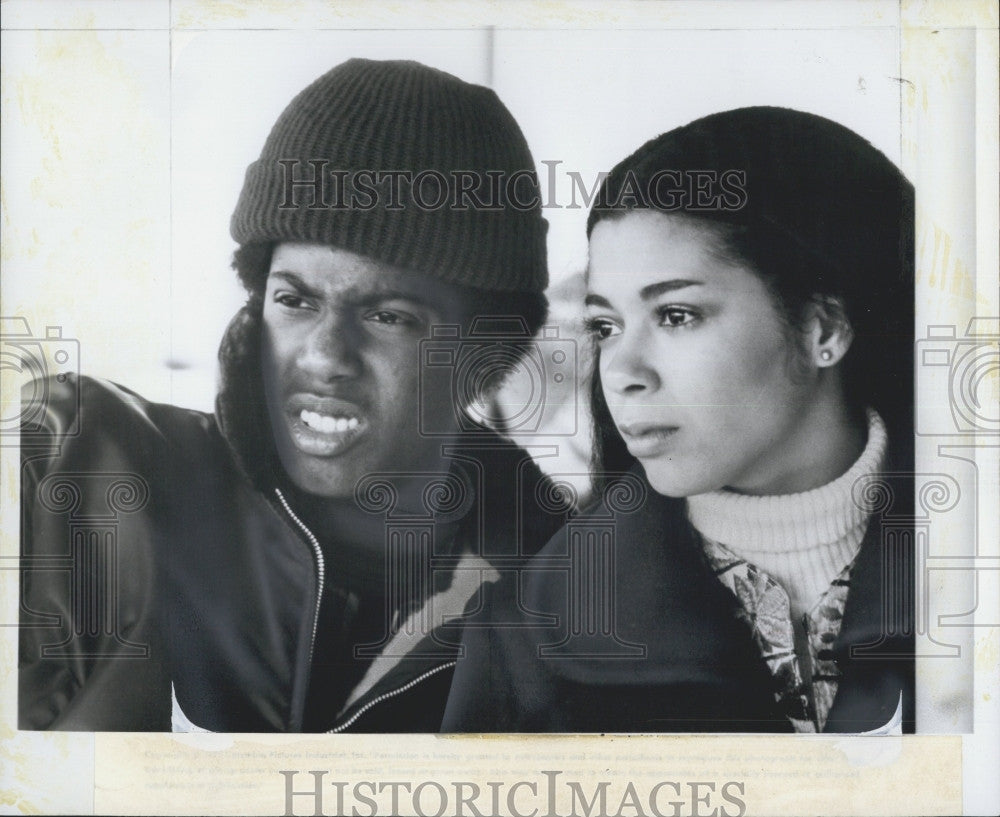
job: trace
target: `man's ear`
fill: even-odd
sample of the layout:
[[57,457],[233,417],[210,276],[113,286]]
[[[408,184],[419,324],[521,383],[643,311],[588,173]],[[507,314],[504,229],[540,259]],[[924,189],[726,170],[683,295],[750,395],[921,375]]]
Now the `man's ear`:
[[829,368],[840,362],[849,350],[854,338],[854,332],[847,315],[843,300],[839,297],[827,295],[813,295],[807,307],[808,351],[811,362],[819,368]]

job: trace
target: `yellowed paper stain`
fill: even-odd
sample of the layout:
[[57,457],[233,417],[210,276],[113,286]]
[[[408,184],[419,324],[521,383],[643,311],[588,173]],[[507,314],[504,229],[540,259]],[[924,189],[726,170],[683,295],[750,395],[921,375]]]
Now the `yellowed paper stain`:
[[[284,814],[289,803],[294,814],[372,813],[365,796],[375,801],[378,814],[391,814],[392,783],[397,783],[397,814],[437,813],[442,790],[449,801],[442,814],[456,814],[457,792],[469,796],[478,788],[474,802],[483,814],[546,814],[554,802],[556,814],[580,813],[579,805],[596,797],[593,814],[634,814],[633,798],[646,814],[655,814],[650,802],[663,814],[759,814],[947,814],[961,811],[961,741],[955,737],[841,738],[681,736],[582,737],[500,736],[489,737],[377,736],[270,738],[237,736],[224,748],[198,749],[200,735],[177,740],[169,736],[98,735],[96,749],[95,809],[102,814],[149,810],[161,813]],[[489,781],[504,781],[498,795],[500,811],[494,812]],[[314,771],[322,773],[321,801],[316,802]],[[417,803],[411,796],[423,784]]]

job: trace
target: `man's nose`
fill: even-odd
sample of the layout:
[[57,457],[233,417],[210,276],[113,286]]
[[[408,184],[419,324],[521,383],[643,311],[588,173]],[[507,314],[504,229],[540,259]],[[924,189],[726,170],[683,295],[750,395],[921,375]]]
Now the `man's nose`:
[[646,337],[640,329],[630,331],[626,329],[615,342],[600,349],[600,363],[601,379],[603,388],[622,396],[656,391],[660,385],[660,379],[650,360],[651,338]]
[[359,354],[360,342],[359,333],[347,316],[331,312],[320,317],[311,328],[301,349],[298,361],[299,366],[320,381],[334,380],[356,376],[360,369],[360,358]]

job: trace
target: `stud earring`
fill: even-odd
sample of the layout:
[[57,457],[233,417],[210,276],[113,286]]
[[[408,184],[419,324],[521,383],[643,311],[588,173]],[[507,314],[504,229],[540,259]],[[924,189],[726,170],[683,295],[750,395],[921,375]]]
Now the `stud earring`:
[[833,358],[833,352],[828,349],[823,349],[820,353],[820,359],[825,362],[830,362]]

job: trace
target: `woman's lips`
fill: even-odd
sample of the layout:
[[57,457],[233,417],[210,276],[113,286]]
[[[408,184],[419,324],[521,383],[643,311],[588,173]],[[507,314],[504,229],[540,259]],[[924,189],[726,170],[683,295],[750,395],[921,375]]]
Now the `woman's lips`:
[[300,451],[311,456],[329,457],[339,455],[352,446],[367,430],[368,424],[359,407],[352,403],[343,400],[306,395],[299,395],[289,400],[287,414],[292,440]]
[[618,425],[618,428],[630,453],[639,459],[657,456],[666,453],[679,429],[679,426],[656,425],[637,423]]

